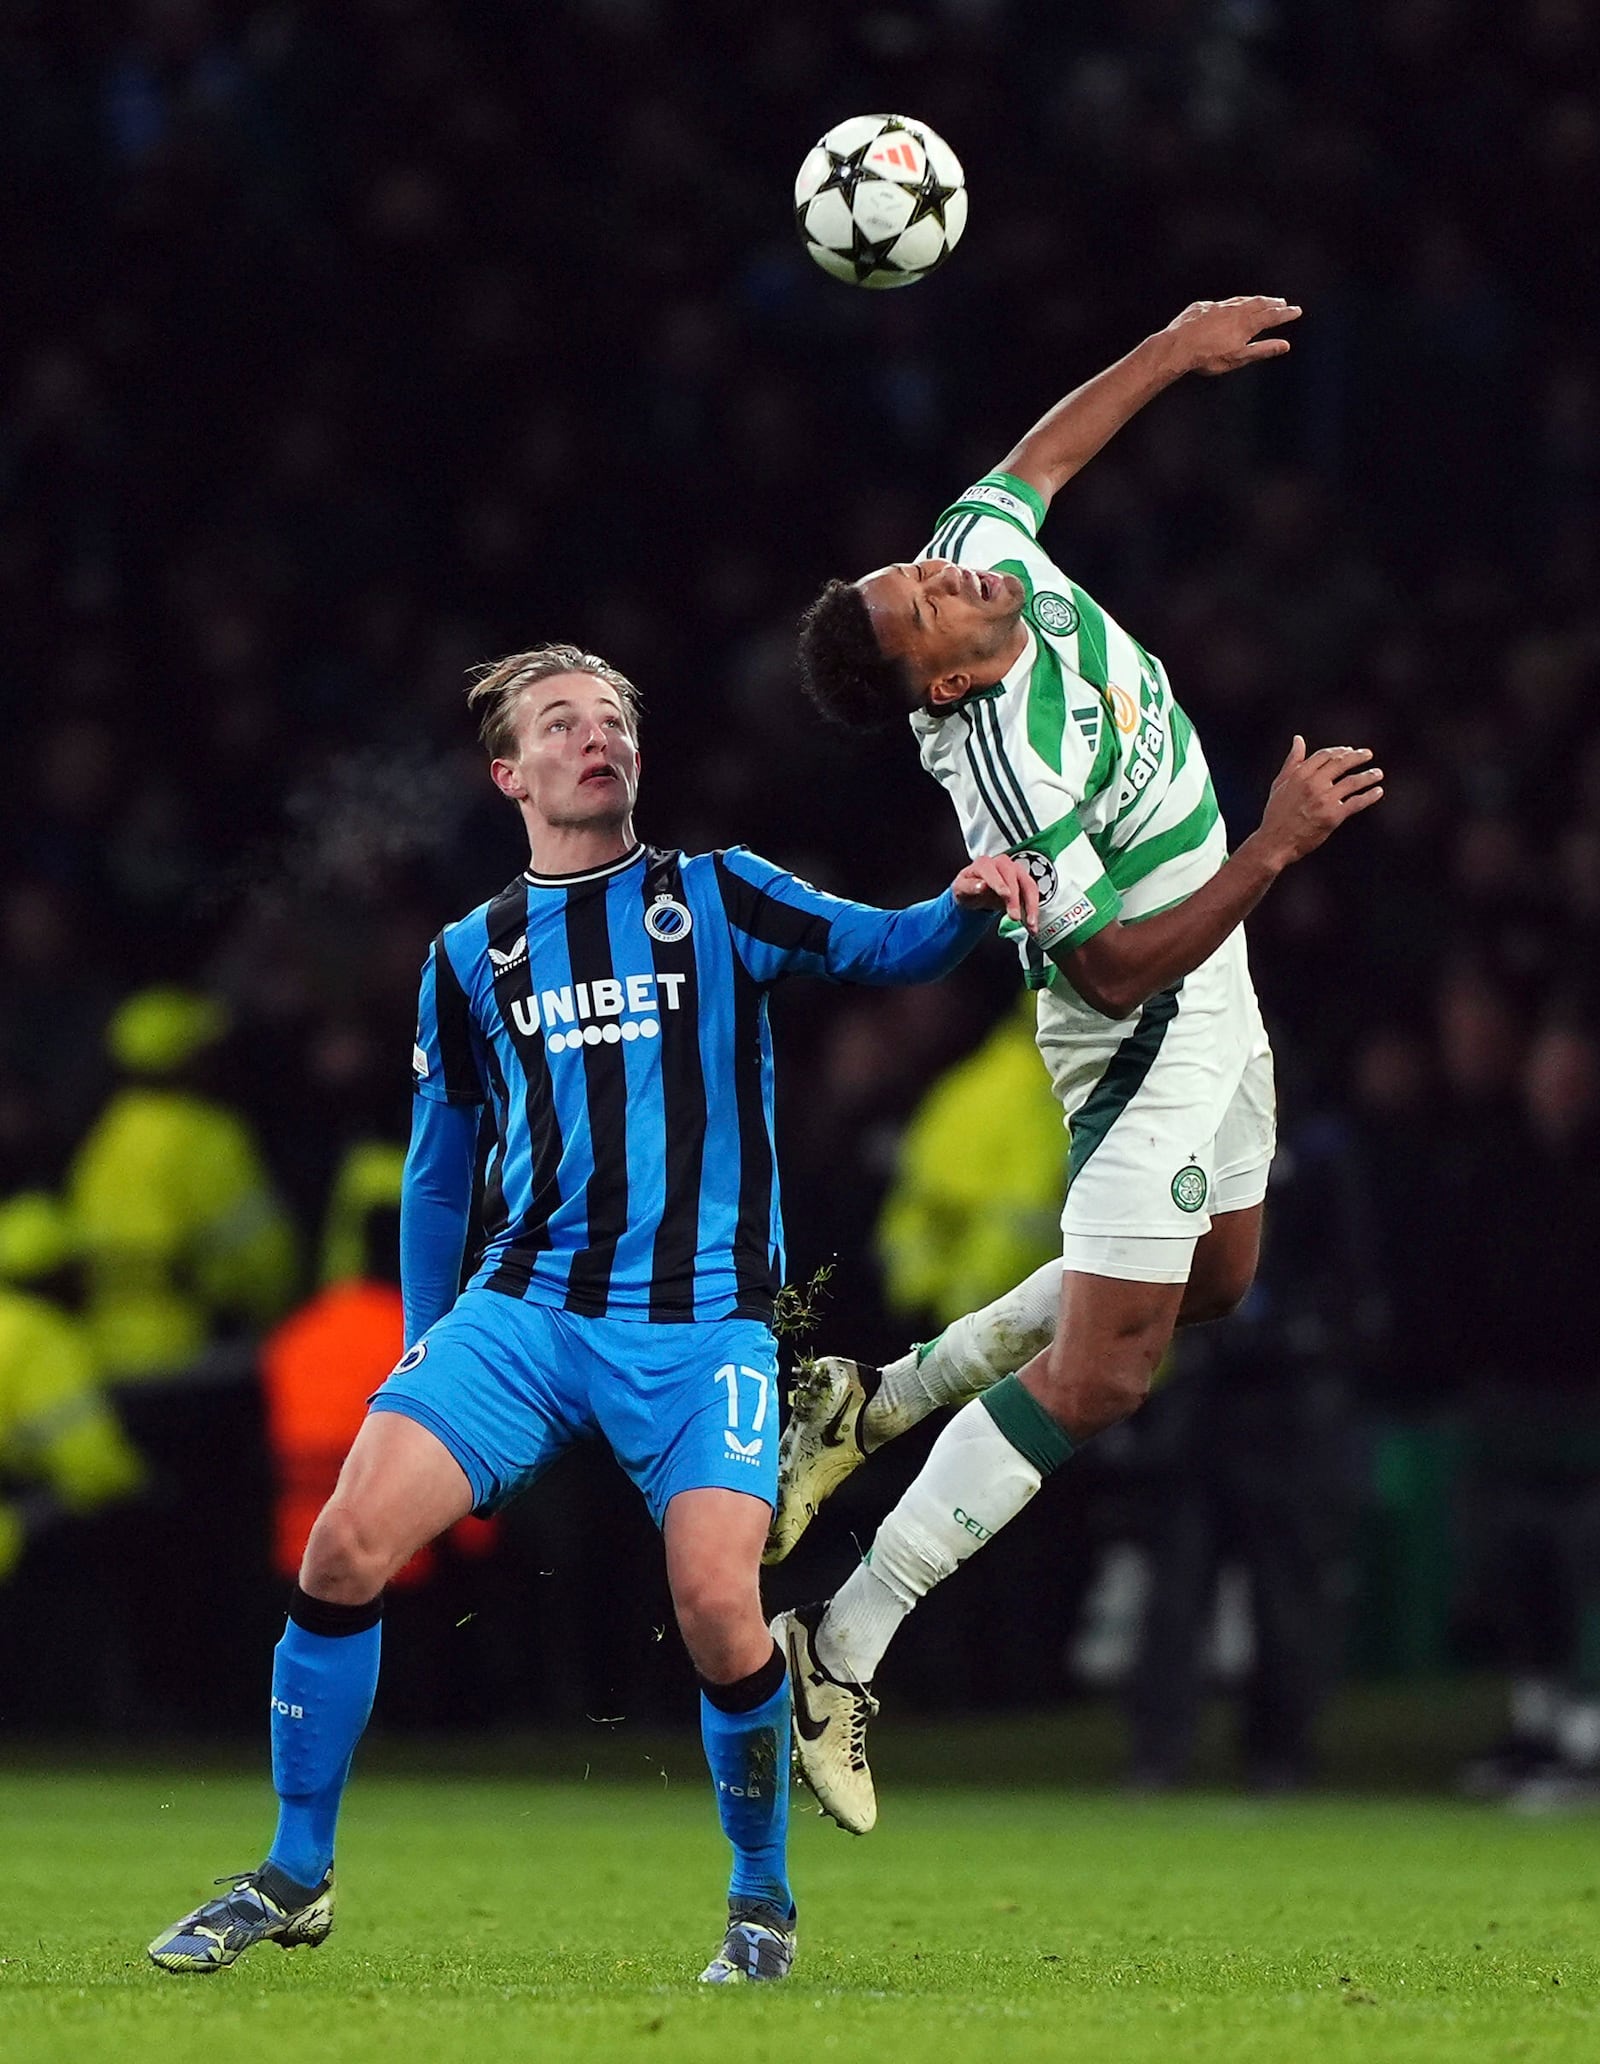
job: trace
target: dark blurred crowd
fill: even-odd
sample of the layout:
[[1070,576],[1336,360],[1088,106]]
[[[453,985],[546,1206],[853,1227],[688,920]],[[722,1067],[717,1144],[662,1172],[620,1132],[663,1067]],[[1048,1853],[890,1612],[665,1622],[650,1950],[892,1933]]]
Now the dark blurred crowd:
[[[1305,304],[1286,362],[1167,394],[1060,498],[1048,534],[1055,556],[1165,661],[1203,736],[1229,825],[1247,831],[1292,734],[1375,744],[1389,776],[1384,808],[1282,884],[1251,925],[1252,960],[1277,1049],[1294,1206],[1268,1259],[1262,1361],[1333,1364],[1364,1412],[1477,1427],[1531,1393],[1560,1421],[1596,1411],[1597,932],[1600,928],[1599,274],[1600,30],[1586,0],[1154,0],[797,6],[759,17],[729,0],[348,0],[135,0],[110,8],[21,2],[0,16],[0,213],[7,256],[0,428],[0,664],[10,765],[0,836],[0,1193],[59,1188],[115,1085],[106,1027],[129,994],[176,983],[221,1007],[207,1089],[249,1129],[298,1251],[281,1304],[311,1293],[331,1192],[353,1146],[404,1137],[415,976],[432,932],[515,872],[516,820],[491,793],[461,705],[467,667],[546,637],[594,647],[637,679],[647,707],[642,832],[688,848],[745,840],[829,886],[890,903],[928,891],[957,858],[954,825],[901,737],[862,746],[827,735],[794,691],[793,621],[820,581],[917,550],[942,506],[1059,395],[1197,298],[1260,290]],[[837,1255],[830,1333],[863,1354],[898,1346],[912,1317],[885,1312],[871,1239],[902,1127],[932,1081],[1008,1011],[1014,976],[998,948],[943,991],[788,999],[780,1017],[780,1103],[795,1272]],[[830,122],[878,106],[923,116],[963,155],[973,201],[967,239],[935,280],[889,296],[848,291],[809,265],[789,221],[792,171]]]

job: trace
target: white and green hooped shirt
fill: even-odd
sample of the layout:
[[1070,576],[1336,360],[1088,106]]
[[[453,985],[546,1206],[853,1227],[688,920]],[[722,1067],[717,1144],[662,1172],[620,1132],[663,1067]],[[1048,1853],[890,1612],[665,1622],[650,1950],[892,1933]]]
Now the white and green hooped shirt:
[[1226,836],[1201,746],[1159,663],[1053,564],[1036,540],[1045,505],[1031,485],[998,471],[985,477],[946,511],[922,557],[1018,576],[1026,591],[1027,647],[1003,679],[938,715],[919,710],[910,717],[923,763],[952,796],[969,852],[975,856],[1003,847],[1031,867],[1041,891],[1038,945],[1008,921],[1004,929],[1017,935],[1031,986],[1043,987],[1055,974],[1045,961],[1087,941],[1112,920],[1145,918],[1193,894],[1227,858]]

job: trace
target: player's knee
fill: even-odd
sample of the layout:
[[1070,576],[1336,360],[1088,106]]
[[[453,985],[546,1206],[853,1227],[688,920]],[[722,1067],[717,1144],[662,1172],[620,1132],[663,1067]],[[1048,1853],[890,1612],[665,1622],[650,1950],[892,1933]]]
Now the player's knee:
[[687,1634],[690,1627],[710,1633],[745,1620],[754,1608],[749,1582],[741,1572],[736,1580],[732,1573],[710,1570],[679,1581],[674,1601],[678,1619]]
[[1090,1357],[1058,1342],[1050,1349],[1041,1372],[1040,1393],[1046,1409],[1077,1439],[1086,1438],[1124,1420],[1140,1408],[1148,1397],[1154,1372],[1164,1348],[1167,1333],[1161,1329],[1135,1330],[1106,1344]]
[[344,1603],[362,1603],[378,1594],[391,1574],[389,1551],[355,1505],[335,1499],[325,1505],[309,1536],[300,1576],[301,1587],[312,1595]]
[[1140,1354],[1106,1365],[1098,1370],[1085,1391],[1086,1415],[1097,1430],[1119,1423],[1137,1411],[1147,1401],[1153,1377],[1154,1361]]
[[684,1642],[701,1673],[717,1678],[721,1673],[717,1665],[726,1653],[740,1648],[746,1641],[753,1623],[761,1622],[759,1593],[746,1572],[711,1567],[679,1576],[674,1590],[674,1608]]

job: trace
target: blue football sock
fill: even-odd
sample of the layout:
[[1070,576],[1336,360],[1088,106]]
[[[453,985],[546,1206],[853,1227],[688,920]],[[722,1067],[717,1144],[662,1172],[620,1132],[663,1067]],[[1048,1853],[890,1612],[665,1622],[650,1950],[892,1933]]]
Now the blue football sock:
[[775,1692],[750,1711],[732,1712],[719,1708],[703,1690],[701,1702],[702,1738],[716,1793],[721,1824],[734,1852],[729,1898],[755,1898],[788,1914],[793,1912],[786,1857],[789,1810],[790,1689],[786,1674]]
[[352,1619],[369,1618],[369,1624],[338,1633],[314,1632],[291,1616],[275,1652],[271,1709],[272,1768],[280,1819],[266,1861],[301,1886],[317,1886],[332,1863],[337,1816],[353,1753],[370,1715],[379,1673],[381,1622],[374,1608],[327,1608],[306,1613],[324,1625],[337,1624],[335,1616],[347,1611]]

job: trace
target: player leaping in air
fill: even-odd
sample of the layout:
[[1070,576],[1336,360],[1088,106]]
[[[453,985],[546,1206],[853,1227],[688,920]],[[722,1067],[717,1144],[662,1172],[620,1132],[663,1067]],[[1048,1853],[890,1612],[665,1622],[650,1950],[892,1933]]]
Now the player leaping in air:
[[1050,561],[1036,537],[1053,495],[1140,409],[1184,373],[1222,374],[1288,351],[1287,340],[1261,336],[1301,314],[1280,298],[1198,303],[1049,412],[993,471],[948,508],[921,556],[824,589],[801,623],[803,683],[826,715],[859,728],[909,716],[924,766],[951,794],[970,852],[1004,846],[1032,870],[1040,900],[1037,935],[1019,938],[1028,982],[1039,990],[1037,1039],[1069,1128],[1062,1260],[882,1370],[829,1358],[798,1389],[784,1443],[779,1504],[766,1559],[787,1555],[823,1499],[875,1448],[940,1406],[965,1400],[859,1566],[829,1603],[780,1615],[773,1628],[789,1653],[800,1765],[826,1811],[856,1833],[872,1827],[877,1809],[864,1746],[873,1677],[899,1624],[921,1598],[1012,1519],[1079,1444],[1137,1409],[1176,1325],[1221,1317],[1236,1307],[1255,1275],[1275,1123],[1271,1054],[1247,968],[1242,922],[1282,871],[1382,797],[1382,775],[1367,749],[1340,745],[1309,754],[1296,736],[1256,829],[1231,856],[1202,750],[1161,664]]
[[[639,763],[635,690],[615,668],[573,647],[549,645],[502,660],[470,690],[496,785],[519,808],[529,841],[529,869],[435,940],[424,968],[414,1060],[414,1123],[402,1198],[401,1248],[407,1351],[377,1395],[310,1538],[274,1663],[270,1725],[279,1821],[265,1861],[163,1933],[148,1952],[168,1972],[215,1972],[257,1943],[318,1944],[332,1926],[335,1818],[377,1683],[383,1587],[414,1553],[470,1511],[495,1511],[577,1439],[604,1438],[661,1526],[676,1618],[701,1682],[701,1732],[733,1864],[725,1935],[705,1982],[782,1979],[794,1958],[795,1912],[787,1871],[789,1692],[785,1657],[764,1624],[757,1578],[776,1485],[776,1350],[770,1322],[784,1259],[774,1148],[767,991],[789,974],[874,983],[930,981],[950,970],[1003,911],[1026,923],[1037,910],[1032,883],[1011,858],[977,859],[936,899],[893,913],[829,897],[743,849],[693,856],[640,844],[632,827]],[[481,1117],[490,1126],[479,1267],[458,1297]]]

